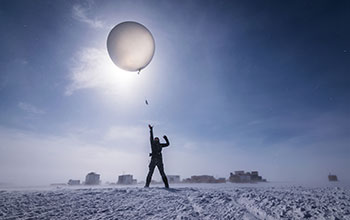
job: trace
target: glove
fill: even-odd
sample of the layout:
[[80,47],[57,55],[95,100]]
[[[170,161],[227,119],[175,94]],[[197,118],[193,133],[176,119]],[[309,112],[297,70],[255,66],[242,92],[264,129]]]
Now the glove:
[[153,129],[153,125],[152,127],[150,124],[148,125],[149,129]]
[[166,140],[168,140],[167,136],[165,135],[162,137]]

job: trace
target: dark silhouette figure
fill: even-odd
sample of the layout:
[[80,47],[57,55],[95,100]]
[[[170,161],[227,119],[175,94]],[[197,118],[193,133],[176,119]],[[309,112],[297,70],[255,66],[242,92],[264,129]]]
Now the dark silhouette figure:
[[157,166],[161,175],[166,188],[169,188],[168,180],[164,171],[164,167],[162,158],[162,154],[161,152],[163,147],[167,147],[170,144],[168,139],[166,135],[163,136],[164,140],[165,138],[166,143],[160,143],[158,137],[153,138],[153,128],[150,124],[149,126],[150,130],[150,141],[151,145],[152,153],[150,153],[151,159],[151,161],[149,165],[149,171],[147,176],[146,183],[145,187],[149,187],[152,177],[155,167]]

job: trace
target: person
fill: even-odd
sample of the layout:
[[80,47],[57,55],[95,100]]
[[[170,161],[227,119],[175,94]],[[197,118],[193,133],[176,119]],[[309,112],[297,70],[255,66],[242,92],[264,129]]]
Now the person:
[[147,176],[146,181],[145,187],[149,187],[152,177],[155,167],[157,166],[162,178],[166,188],[169,188],[168,180],[164,171],[164,167],[162,157],[162,148],[167,147],[170,145],[169,141],[166,135],[163,136],[164,140],[165,138],[166,143],[160,143],[159,138],[157,137],[153,138],[153,126],[149,125],[148,124],[150,131],[150,140],[152,153],[150,153],[151,159],[151,161],[149,165],[149,171]]

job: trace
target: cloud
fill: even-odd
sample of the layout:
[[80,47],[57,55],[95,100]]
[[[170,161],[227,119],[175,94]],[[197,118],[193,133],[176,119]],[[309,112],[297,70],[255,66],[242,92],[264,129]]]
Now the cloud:
[[[137,125],[115,125],[103,130],[67,129],[67,135],[48,135],[16,129],[11,129],[0,126],[0,171],[1,181],[6,182],[18,183],[23,185],[44,184],[55,182],[65,182],[69,179],[74,178],[83,180],[87,172],[94,171],[100,173],[103,180],[115,182],[118,174],[125,172],[132,173],[138,180],[143,180],[147,173],[148,155],[150,151],[148,130]],[[329,171],[336,173],[344,181],[350,181],[348,173],[344,167],[349,167],[348,150],[341,157],[331,152],[322,152],[320,144],[314,144],[314,147],[307,144],[295,149],[295,144],[303,144],[291,141],[280,143],[272,148],[258,149],[254,152],[248,149],[238,148],[232,140],[212,141],[199,140],[183,137],[174,134],[169,136],[171,145],[163,151],[163,155],[167,174],[179,174],[182,178],[197,174],[209,174],[227,178],[230,172],[241,169],[248,170],[258,170],[266,178],[270,180],[286,181],[291,180],[324,180]],[[156,171],[155,179],[160,178]],[[334,145],[334,143],[325,143],[325,145]],[[319,150],[314,150],[316,145]]]
[[[104,140],[108,142],[113,141],[133,140],[138,143],[139,139],[135,137],[140,137],[148,135],[145,132],[145,126],[113,126],[109,128],[109,129],[105,135],[105,136]],[[141,142],[144,143],[144,141]]]
[[136,74],[136,73],[127,72],[118,68],[110,59],[106,48],[98,49],[100,48],[83,48],[75,54],[69,67],[70,71],[68,77],[70,81],[65,90],[65,95],[69,96],[80,90],[90,89],[95,91],[102,95],[102,97],[113,102],[130,102],[142,100],[145,89],[145,87],[149,86],[146,79],[141,79],[146,76]]
[[87,14],[88,14],[88,12],[89,8],[84,7],[80,5],[74,5],[73,8],[73,18],[74,18],[79,21],[87,24],[91,27],[94,28],[104,28],[105,26],[104,22],[95,18],[89,18]]
[[[75,136],[71,134],[62,136],[48,135],[16,129],[11,129],[0,126],[0,171],[1,181],[22,185],[38,185],[47,184],[55,182],[65,182],[72,178],[83,180],[88,172],[93,171],[100,173],[103,181],[116,181],[118,174],[125,172],[132,173],[137,178],[144,178],[147,165],[147,151],[131,152],[120,148],[122,147],[107,147],[102,144],[85,140],[81,135]],[[115,146],[120,146],[119,142],[115,140]]]
[[18,105],[19,108],[26,112],[34,114],[44,114],[47,113],[43,110],[36,107],[35,106],[28,103],[23,102],[19,102]]
[[70,69],[70,73],[69,77],[71,81],[71,84],[67,86],[65,93],[67,95],[72,95],[76,90],[90,88],[95,88],[104,87],[110,82],[103,77],[108,73],[104,68],[107,61],[104,57],[108,55],[101,50],[94,48],[83,48],[82,50],[78,51],[73,59],[73,63]]

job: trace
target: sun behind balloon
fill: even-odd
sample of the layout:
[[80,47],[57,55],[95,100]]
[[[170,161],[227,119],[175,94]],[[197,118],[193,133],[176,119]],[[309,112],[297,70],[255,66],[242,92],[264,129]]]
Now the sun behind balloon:
[[127,21],[119,24],[114,27],[110,32],[107,39],[107,49],[110,57],[115,64],[122,69],[129,71],[139,71],[146,67],[151,61],[153,57],[155,50],[155,42],[153,37],[150,31],[144,26],[136,22],[131,21]]

